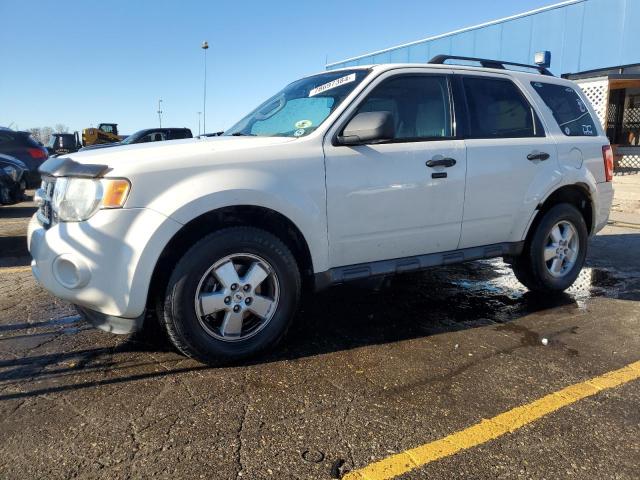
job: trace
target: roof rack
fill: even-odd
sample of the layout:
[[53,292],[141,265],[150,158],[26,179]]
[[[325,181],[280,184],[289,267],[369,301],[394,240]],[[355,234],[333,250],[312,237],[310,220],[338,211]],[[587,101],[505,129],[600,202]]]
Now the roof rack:
[[444,64],[448,60],[457,60],[477,62],[483,67],[497,69],[505,69],[505,65],[512,66],[522,67],[537,70],[541,75],[554,76],[548,69],[543,66],[537,65],[531,65],[498,60],[485,59],[481,58],[447,55],[437,55],[431,59],[428,63],[433,64]]

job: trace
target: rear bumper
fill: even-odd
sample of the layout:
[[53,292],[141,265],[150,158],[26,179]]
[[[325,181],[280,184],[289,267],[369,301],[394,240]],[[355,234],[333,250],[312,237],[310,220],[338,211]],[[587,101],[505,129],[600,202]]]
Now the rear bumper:
[[594,215],[594,225],[592,233],[594,235],[605,227],[608,221],[611,208],[614,196],[613,182],[597,183],[597,196]]

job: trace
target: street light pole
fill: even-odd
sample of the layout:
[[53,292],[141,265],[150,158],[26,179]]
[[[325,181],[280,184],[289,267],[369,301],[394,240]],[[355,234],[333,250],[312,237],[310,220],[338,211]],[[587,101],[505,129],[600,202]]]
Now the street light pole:
[[162,99],[159,99],[158,102],[158,111],[157,111],[159,119],[159,126],[161,129],[162,125],[162,114],[163,112],[161,108]]
[[208,42],[204,41],[201,46],[204,51],[204,81],[203,104],[203,133],[206,133],[206,98],[207,76],[207,56],[206,54],[209,47]]
[[201,116],[202,112],[198,111],[198,136],[202,135],[201,134]]

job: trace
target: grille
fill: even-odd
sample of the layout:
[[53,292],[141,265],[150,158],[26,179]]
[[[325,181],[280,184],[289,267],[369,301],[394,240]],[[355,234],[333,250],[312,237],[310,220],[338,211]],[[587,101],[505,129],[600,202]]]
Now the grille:
[[41,225],[46,229],[50,228],[52,226],[54,218],[52,206],[52,201],[55,185],[55,177],[44,177],[40,189],[36,191],[36,200],[39,206],[37,213],[37,218]]

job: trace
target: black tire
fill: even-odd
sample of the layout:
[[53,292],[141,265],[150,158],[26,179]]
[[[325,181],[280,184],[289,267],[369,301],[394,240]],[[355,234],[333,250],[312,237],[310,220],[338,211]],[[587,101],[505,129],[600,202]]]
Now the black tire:
[[[177,264],[169,280],[165,295],[162,319],[171,342],[183,354],[209,364],[216,365],[234,363],[262,353],[278,344],[284,336],[297,309],[301,290],[301,277],[295,258],[285,244],[272,234],[254,227],[232,227],[217,231],[203,238],[187,251]],[[212,265],[227,256],[241,252],[259,256],[268,262],[276,273],[279,284],[279,300],[274,314],[264,328],[250,338],[230,342],[219,339],[209,334],[201,324],[197,314],[194,299],[201,279]]]
[[[530,290],[541,292],[560,292],[570,287],[576,280],[584,264],[588,245],[588,230],[584,219],[580,211],[572,205],[567,203],[562,203],[554,206],[544,214],[534,231],[530,232],[523,253],[514,259],[512,266],[515,275],[520,282]],[[578,235],[579,252],[573,267],[560,277],[554,277],[549,271],[544,259],[544,251],[548,237],[553,227],[558,223],[563,221],[570,222],[574,227]]]

